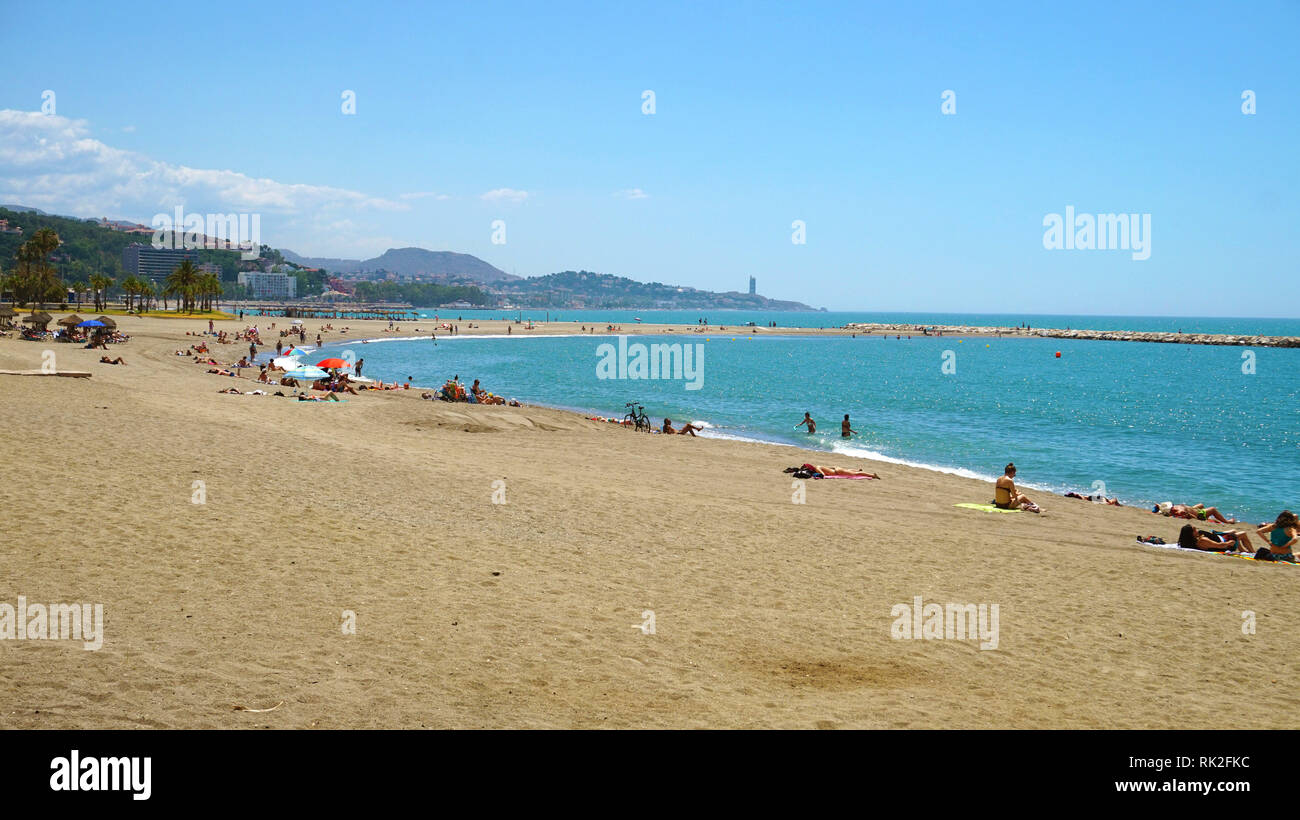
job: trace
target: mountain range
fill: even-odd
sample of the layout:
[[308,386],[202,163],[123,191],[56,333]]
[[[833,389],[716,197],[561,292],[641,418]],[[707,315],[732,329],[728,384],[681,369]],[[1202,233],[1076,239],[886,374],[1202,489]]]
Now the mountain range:
[[[308,257],[283,248],[274,252],[287,262],[321,271],[300,273],[300,293],[315,292],[328,281],[328,275],[348,276],[379,272],[426,279],[424,283],[381,282],[392,291],[376,298],[408,300],[435,298],[447,287],[473,287],[487,300],[533,307],[790,310],[817,310],[805,304],[734,291],[723,293],[655,282],[645,283],[620,276],[586,271],[567,271],[525,278],[506,273],[487,262],[469,254],[410,247],[387,250],[379,256],[366,260]],[[112,229],[95,219],[58,216],[22,205],[2,205],[0,214],[29,236],[41,227],[53,228],[63,240],[61,273],[78,274],[100,269],[120,278],[123,247],[141,238]],[[229,251],[202,250],[199,260],[219,263],[226,281],[235,279],[237,256]],[[20,233],[4,233],[0,235],[0,267],[7,266],[25,237]],[[110,224],[134,225],[130,220],[110,220]]]
[[337,273],[351,274],[382,270],[401,275],[427,274],[449,279],[465,279],[484,284],[489,284],[520,279],[472,255],[446,251],[435,251],[414,247],[387,250],[380,256],[365,260],[311,257],[305,257],[289,250],[280,250],[284,259],[302,266],[321,268]]

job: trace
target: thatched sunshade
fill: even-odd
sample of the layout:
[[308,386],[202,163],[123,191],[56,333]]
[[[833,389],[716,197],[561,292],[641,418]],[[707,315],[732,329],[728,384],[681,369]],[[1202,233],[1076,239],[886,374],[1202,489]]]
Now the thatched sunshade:
[[37,311],[23,318],[22,321],[25,323],[44,326],[54,319],[51,315],[43,311]]
[[63,326],[74,327],[79,324],[84,320],[76,314],[72,314],[58,321],[57,324]]
[[117,326],[115,320],[105,315],[98,316],[98,321],[102,322],[105,328],[112,330],[116,330]]
[[13,318],[16,314],[15,310],[9,306],[0,306],[0,318],[7,319]]

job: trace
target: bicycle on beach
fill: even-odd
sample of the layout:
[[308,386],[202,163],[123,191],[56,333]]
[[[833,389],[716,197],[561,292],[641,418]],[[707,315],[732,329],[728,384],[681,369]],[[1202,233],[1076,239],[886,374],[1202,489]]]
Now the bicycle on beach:
[[645,413],[642,405],[635,402],[629,402],[624,406],[631,409],[629,413],[624,416],[624,425],[631,423],[636,431],[640,431],[651,432],[652,427],[649,417]]

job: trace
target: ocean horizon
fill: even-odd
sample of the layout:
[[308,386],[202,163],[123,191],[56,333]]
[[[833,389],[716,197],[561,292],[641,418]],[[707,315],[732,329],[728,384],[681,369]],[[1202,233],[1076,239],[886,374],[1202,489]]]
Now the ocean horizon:
[[[1300,336],[1300,318],[1270,317],[1213,317],[1059,314],[845,311],[792,311],[641,309],[478,309],[414,308],[417,320],[469,322],[495,320],[574,324],[622,325],[626,329],[636,324],[696,326],[706,318],[711,326],[741,327],[752,321],[760,327],[774,321],[778,328],[831,329],[854,323],[1015,327],[1026,324],[1034,328],[1067,328],[1080,330],[1199,333],[1233,335]],[[248,310],[246,316],[261,315],[259,311]],[[339,305],[338,310],[347,312],[346,306]],[[238,310],[236,306],[227,304],[227,309]]]

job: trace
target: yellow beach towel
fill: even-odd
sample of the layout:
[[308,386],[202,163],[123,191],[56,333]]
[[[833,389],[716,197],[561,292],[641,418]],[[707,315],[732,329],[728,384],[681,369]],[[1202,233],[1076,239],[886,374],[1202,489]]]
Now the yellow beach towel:
[[955,507],[978,510],[990,513],[1016,513],[1020,510],[1014,510],[1002,509],[990,504],[960,503],[955,505]]

